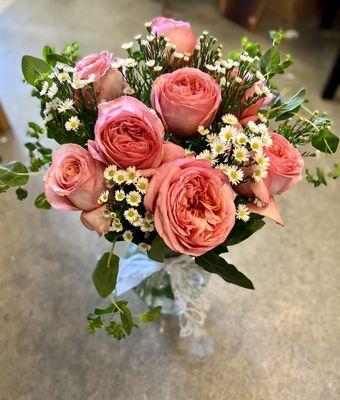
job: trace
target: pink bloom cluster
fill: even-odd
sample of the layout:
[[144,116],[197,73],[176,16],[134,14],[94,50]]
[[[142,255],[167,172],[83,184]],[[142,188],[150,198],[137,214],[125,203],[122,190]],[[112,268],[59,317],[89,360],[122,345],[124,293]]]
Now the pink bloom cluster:
[[[233,187],[226,176],[208,160],[196,159],[193,154],[189,155],[179,143],[198,135],[198,128],[209,128],[215,119],[221,104],[221,89],[219,84],[211,75],[196,68],[188,67],[180,68],[173,72],[162,74],[154,81],[150,97],[151,109],[133,96],[124,95],[124,82],[122,73],[111,65],[113,58],[109,52],[104,52],[87,56],[76,65],[77,73],[80,79],[87,79],[92,75],[97,93],[98,115],[94,130],[94,140],[88,140],[87,150],[76,144],[64,144],[54,152],[51,166],[45,176],[45,191],[47,199],[54,208],[61,210],[82,210],[81,220],[88,229],[95,230],[100,235],[109,231],[113,217],[104,215],[105,205],[98,203],[98,199],[107,188],[103,170],[111,165],[123,170],[133,166],[149,183],[143,202],[146,212],[152,212],[156,231],[169,247],[176,252],[196,256],[201,255],[225,241],[235,222],[236,212],[235,201],[236,195],[243,195],[253,200],[247,204],[249,211],[273,217],[279,224],[283,224],[275,203],[274,195],[281,194],[301,179],[303,161],[299,152],[281,135],[270,131],[272,145],[264,150],[264,155],[270,159],[267,176],[261,182],[247,181]],[[161,17],[152,21],[152,31],[157,35],[164,34],[176,47],[176,51],[193,55],[197,41],[188,23]],[[240,132],[247,123],[258,119],[258,110],[272,100],[271,96],[262,98],[238,114],[238,128]],[[256,87],[246,90],[243,103],[254,95]],[[170,134],[181,139],[175,143],[164,139]]]

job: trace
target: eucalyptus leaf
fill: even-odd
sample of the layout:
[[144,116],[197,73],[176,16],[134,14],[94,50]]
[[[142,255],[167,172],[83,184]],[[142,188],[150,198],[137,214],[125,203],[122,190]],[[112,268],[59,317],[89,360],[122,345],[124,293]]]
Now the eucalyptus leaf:
[[28,194],[27,190],[24,189],[20,187],[16,189],[16,194],[18,199],[21,201],[27,198]]
[[22,70],[24,77],[27,82],[33,86],[36,86],[37,82],[37,81],[41,76],[50,72],[51,72],[51,67],[44,61],[38,58],[32,56],[26,55],[22,57]]
[[301,106],[305,101],[305,95],[306,93],[304,88],[302,88],[294,95],[289,99],[283,103],[281,105],[276,112],[276,119],[277,121],[286,119],[291,117],[294,113],[298,111]]
[[106,252],[101,258],[98,262],[92,276],[93,282],[99,294],[103,299],[109,296],[115,288],[116,284],[119,267],[119,257],[114,254]]
[[216,254],[212,250],[203,255],[195,258],[196,263],[210,273],[214,273],[218,275],[223,279],[228,282],[248,289],[255,289],[252,283],[242,272],[238,271],[234,265],[230,264],[224,259]]
[[7,164],[0,164],[0,182],[1,184],[13,187],[18,186],[22,186],[28,183],[29,178],[28,171],[26,166],[19,162],[14,161]]
[[47,201],[45,193],[41,193],[36,199],[34,204],[35,204],[36,207],[40,209],[50,209],[51,207],[50,203]]
[[125,331],[128,335],[130,335],[133,327],[133,319],[130,310],[126,304],[123,304],[119,306],[123,312],[120,312],[121,321]]
[[162,308],[161,306],[158,306],[144,313],[139,314],[138,316],[138,320],[142,323],[148,323],[153,321],[157,319],[160,313]]
[[[312,140],[311,142],[313,147],[320,151],[324,153],[335,153],[337,149],[339,141],[339,139],[337,136],[330,132],[328,128],[324,128],[319,131],[319,132],[312,136]],[[1,176],[0,179],[1,181]]]

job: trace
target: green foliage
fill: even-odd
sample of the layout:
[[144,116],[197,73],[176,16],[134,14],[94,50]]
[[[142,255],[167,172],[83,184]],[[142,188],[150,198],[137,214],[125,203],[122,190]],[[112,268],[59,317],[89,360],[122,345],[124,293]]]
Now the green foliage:
[[63,55],[57,54],[53,52],[54,53],[49,53],[46,60],[51,67],[54,67],[56,64],[58,62],[69,65],[73,67],[75,65],[73,61]]
[[274,108],[270,111],[269,116],[270,119],[274,118],[278,121],[286,120],[294,116],[299,110],[301,106],[306,100],[306,93],[304,87],[291,97],[291,98],[284,102],[280,102],[278,106],[276,103]]
[[212,250],[203,255],[195,258],[196,263],[210,273],[214,273],[218,275],[227,282],[249,289],[255,289],[251,281],[233,265],[228,263],[226,260],[216,254]]
[[159,262],[164,262],[165,251],[166,247],[164,240],[158,235],[156,235],[152,242],[151,247],[151,248],[148,252],[148,256],[153,260]]
[[265,224],[262,216],[252,213],[247,223],[243,221],[237,220],[225,243],[226,246],[231,246],[239,243],[243,241],[262,228]]
[[327,185],[327,183],[325,179],[323,170],[321,168],[317,167],[316,170],[316,176],[315,178],[307,168],[305,172],[306,174],[306,181],[314,185],[314,187],[317,187],[321,185],[321,184],[326,185]]
[[20,187],[16,189],[16,193],[18,200],[22,201],[23,200],[27,198],[28,194],[27,190],[23,189]]
[[125,331],[128,335],[130,335],[134,325],[133,318],[130,310],[127,305],[128,304],[120,304],[120,308],[122,312],[120,312],[120,314],[122,325]]
[[0,164],[0,184],[12,187],[21,186],[26,185],[29,179],[28,171],[25,165],[20,162],[13,161],[7,164]]
[[142,323],[148,323],[153,321],[157,319],[160,313],[162,308],[161,306],[158,306],[144,313],[138,315],[138,320]]
[[88,314],[87,318],[88,324],[88,332],[91,333],[95,333],[96,330],[104,327],[104,323],[101,317],[94,314]]
[[5,193],[9,188],[9,186],[4,184],[0,182],[0,193]]
[[116,282],[119,268],[119,257],[114,254],[107,252],[101,258],[98,262],[92,276],[93,282],[96,288],[98,293],[102,298],[106,298],[112,293],[116,286]]
[[45,193],[40,193],[42,194],[39,194],[35,201],[35,206],[40,209],[50,209],[51,207],[50,203],[47,201]]
[[33,86],[37,86],[40,79],[45,76],[52,72],[50,67],[48,63],[38,58],[29,55],[25,55],[22,59],[22,70],[24,77],[27,82]]
[[115,321],[111,321],[110,325],[105,328],[106,332],[110,335],[112,336],[119,341],[125,338],[126,336],[123,325],[118,323]]
[[243,51],[247,52],[251,57],[260,56],[261,54],[260,49],[260,45],[257,43],[253,43],[249,41],[247,37],[243,37],[241,40],[241,44]]
[[313,147],[319,150],[324,153],[335,153],[337,149],[339,141],[339,139],[337,136],[330,132],[328,128],[323,128],[316,133],[312,137],[311,144],[312,142]]

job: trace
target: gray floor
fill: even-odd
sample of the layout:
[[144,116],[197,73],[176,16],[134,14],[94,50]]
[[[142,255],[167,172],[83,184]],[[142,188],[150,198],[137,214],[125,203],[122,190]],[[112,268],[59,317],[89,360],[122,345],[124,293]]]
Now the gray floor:
[[[114,343],[103,335],[90,336],[86,333],[84,317],[98,299],[91,282],[91,273],[97,256],[107,245],[80,226],[77,213],[45,212],[33,209],[32,198],[43,189],[39,178],[30,184],[32,196],[23,203],[16,202],[13,192],[0,196],[0,400],[81,399],[119,400],[136,399],[287,400],[334,400],[340,398],[339,237],[339,187],[336,182],[315,190],[303,182],[279,200],[286,226],[284,230],[271,223],[253,238],[231,250],[230,259],[254,281],[257,291],[251,292],[226,284],[214,277],[210,283],[212,306],[206,328],[214,342],[215,351],[212,356],[202,359],[191,356],[186,349],[189,344],[178,339],[178,328],[175,320],[165,320],[136,333],[125,343]],[[160,3],[152,0],[73,1],[67,0],[1,0],[0,5],[0,97],[12,123],[13,132],[8,132],[8,143],[0,145],[0,153],[5,161],[25,156],[23,149],[25,124],[38,118],[37,104],[29,97],[29,88],[21,82],[20,61],[23,54],[38,55],[45,42],[62,46],[66,41],[79,40],[83,54],[108,48],[120,54],[120,44],[142,30],[142,22],[160,13]],[[281,83],[289,92],[305,84],[315,108],[328,110],[335,122],[334,131],[340,128],[339,97],[332,102],[321,101],[319,94],[334,57],[339,36],[335,33],[321,33],[314,28],[314,23],[306,21],[299,38],[285,43],[284,50],[293,54],[296,63],[291,72]],[[240,36],[246,34],[265,45],[269,42],[265,33],[278,25],[267,16],[256,33],[249,33],[219,15],[214,1],[179,1],[175,3],[175,17],[190,19],[196,33],[206,28],[220,37],[227,50],[237,48]],[[143,310],[142,302],[132,293],[128,296],[136,310]]]

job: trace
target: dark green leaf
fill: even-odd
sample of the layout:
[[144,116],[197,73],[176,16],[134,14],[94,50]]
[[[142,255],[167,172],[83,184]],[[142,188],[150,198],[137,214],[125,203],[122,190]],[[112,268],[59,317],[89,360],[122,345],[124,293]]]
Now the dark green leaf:
[[26,143],[25,142],[25,147],[31,152],[33,152],[36,148],[35,144],[30,142]]
[[22,70],[24,77],[27,82],[33,86],[37,85],[37,80],[44,74],[45,74],[52,71],[49,65],[44,61],[38,58],[26,55],[22,57]]
[[289,118],[296,112],[297,112],[305,100],[305,90],[306,89],[302,88],[293,96],[288,100],[281,104],[280,108],[276,111],[276,119],[277,121],[282,120]]
[[263,55],[260,60],[260,68],[262,73],[272,75],[276,73],[281,73],[281,70],[279,66],[280,60],[280,55],[277,47],[273,45],[273,47],[267,50]]
[[115,241],[118,235],[117,232],[111,231],[109,232],[108,233],[104,235],[105,239],[106,239],[110,242],[113,243],[111,242]]
[[10,162],[12,163],[4,164],[0,165],[0,181],[1,183],[11,187],[20,186],[26,185],[29,179],[28,171],[25,165],[19,162]]
[[213,249],[213,252],[216,254],[220,254],[229,252],[228,251],[228,250],[227,246],[223,243],[219,245]]
[[72,66],[74,66],[74,64],[71,60],[64,56],[58,54],[52,53],[50,54],[48,54],[47,59],[48,64],[49,64],[53,67],[55,66],[57,62],[58,62]]
[[195,258],[196,263],[210,273],[214,273],[218,275],[223,279],[228,282],[242,287],[250,289],[255,289],[251,281],[233,265],[228,263],[226,260],[214,253],[215,252],[210,251],[201,256]]
[[106,252],[101,258],[98,262],[92,276],[93,281],[99,295],[103,298],[105,298],[110,295],[116,286],[116,282],[119,268],[119,257],[114,254]]
[[231,246],[239,243],[251,236],[254,233],[263,227],[265,223],[262,216],[259,216],[255,214],[251,214],[251,216],[248,222],[237,220],[225,243],[226,246]]
[[141,323],[148,323],[153,321],[157,319],[160,313],[162,308],[161,306],[157,306],[149,311],[142,313],[138,315],[138,318]]
[[170,299],[175,299],[175,297],[173,293],[171,285],[166,285],[168,286],[163,287],[160,289],[153,287],[151,289],[151,293],[153,297],[161,297],[163,296]]
[[110,314],[117,311],[115,304],[110,304],[110,305],[104,308],[96,308],[94,312],[97,316],[98,315]]
[[46,198],[45,193],[41,193],[36,199],[34,204],[35,204],[36,207],[40,209],[50,209],[51,207],[50,203],[48,202]]
[[18,199],[21,201],[27,198],[28,194],[27,190],[23,189],[20,187],[16,189],[16,194]]
[[317,173],[317,176],[319,180],[322,184],[327,185],[324,175],[323,170],[321,168],[317,167],[316,169]]
[[165,250],[166,246],[164,241],[159,235],[155,235],[157,236],[153,239],[151,246],[151,248],[148,252],[148,256],[153,260],[159,262],[164,262],[164,258]]
[[120,315],[123,327],[127,334],[130,335],[133,327],[133,322],[132,315],[130,311],[130,310],[126,304],[121,304],[120,307],[123,312],[124,313],[120,313]]
[[327,128],[323,128],[317,133],[313,136],[312,135],[312,140],[311,142],[314,148],[315,148],[325,153],[335,153],[337,149],[339,141],[338,137],[332,133]]

